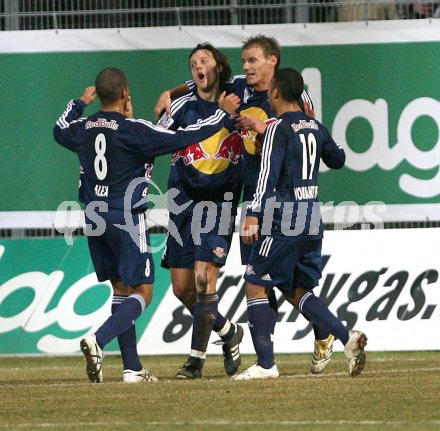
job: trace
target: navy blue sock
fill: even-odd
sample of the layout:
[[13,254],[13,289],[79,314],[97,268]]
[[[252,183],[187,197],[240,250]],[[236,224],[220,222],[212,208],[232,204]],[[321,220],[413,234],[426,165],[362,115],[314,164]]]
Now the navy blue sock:
[[193,328],[191,346],[191,356],[203,360],[202,365],[206,356],[207,347],[217,314],[218,304],[218,294],[198,294],[198,298],[193,313]]
[[272,317],[271,326],[271,333],[274,334],[275,326],[277,322],[278,316],[278,302],[276,297],[275,292],[272,288],[268,294],[268,299],[271,310],[271,319]]
[[326,328],[323,328],[316,325],[312,324],[313,332],[314,330],[314,335],[316,340],[324,340],[328,338],[331,332]]
[[116,312],[106,320],[96,332],[95,334],[98,345],[102,348],[114,338],[123,333],[132,326],[137,318],[145,310],[145,301],[140,295],[134,294],[128,297],[122,304],[120,304]]
[[[235,332],[235,326],[225,317],[221,313],[217,311],[217,315],[216,319],[214,323],[213,330],[219,335],[221,339],[225,342],[229,341],[233,336]],[[194,307],[188,310],[194,316]]]
[[224,342],[230,341],[235,332],[235,325],[234,325],[225,317],[220,313],[218,311],[216,319],[214,323],[213,329],[220,337]]
[[271,326],[273,321],[273,311],[270,306],[268,299],[256,298],[247,301],[248,317],[248,322],[255,350],[258,358],[257,363],[260,366],[267,369],[272,367],[274,364],[274,356],[273,343],[272,339],[273,335]]
[[315,340],[323,340],[327,339],[330,334],[330,331],[326,328],[318,326],[312,323],[310,318],[304,313],[301,313],[305,319],[309,321],[311,323],[313,330],[315,338]]
[[[123,333],[118,336],[118,342],[122,358],[124,370],[129,369],[135,371],[139,371],[143,368],[138,355],[137,348],[136,327],[134,323],[132,326]],[[119,307],[128,297],[123,295],[114,295],[113,297],[111,310],[113,315]]]
[[342,323],[329,309],[325,303],[311,292],[307,292],[301,299],[299,303],[299,311],[309,318],[310,322],[319,327],[324,328],[328,328],[329,331],[345,345],[347,342],[349,337],[347,328]]

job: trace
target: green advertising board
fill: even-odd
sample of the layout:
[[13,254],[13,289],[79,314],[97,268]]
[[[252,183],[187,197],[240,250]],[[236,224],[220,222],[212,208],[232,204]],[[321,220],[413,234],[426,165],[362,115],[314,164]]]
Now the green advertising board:
[[[374,30],[374,23],[364,30],[360,26],[356,34],[365,35],[365,43],[340,38],[340,43],[329,44],[325,37],[342,34],[342,28],[326,26],[303,29],[299,27],[271,27],[266,29],[282,42],[282,65],[293,67],[303,72],[309,93],[314,101],[317,115],[347,151],[347,164],[340,172],[322,172],[319,197],[323,203],[352,201],[362,205],[372,201],[382,201],[388,204],[431,204],[439,201],[440,187],[440,144],[439,140],[440,116],[438,77],[440,73],[440,42],[431,36],[436,28],[417,32],[418,40],[412,41],[407,30],[393,30],[394,22],[379,42],[370,40]],[[55,210],[62,201],[75,199],[79,165],[75,155],[58,146],[52,138],[52,127],[64,109],[68,100],[80,96],[84,88],[92,83],[97,72],[105,66],[121,67],[129,76],[136,116],[153,120],[153,106],[161,92],[189,78],[188,54],[195,43],[211,40],[227,54],[235,73],[241,73],[240,46],[245,34],[249,35],[252,29],[247,31],[227,28],[220,31],[208,28],[182,31],[182,48],[175,48],[179,41],[163,38],[160,49],[141,49],[142,41],[125,39],[124,51],[112,47],[107,40],[109,34],[72,32],[72,45],[79,39],[86,47],[75,51],[68,45],[56,44],[57,35],[44,34],[44,41],[53,43],[53,49],[43,44],[31,52],[20,52],[19,48],[0,52],[1,97],[8,102],[1,104],[0,184],[4,185],[0,197],[0,211],[24,211]],[[166,188],[170,156],[157,158],[152,178],[163,192]],[[314,43],[300,44],[302,32],[311,32]],[[98,108],[98,104],[87,107],[86,114]],[[293,39],[286,42],[287,31],[293,32]],[[38,41],[39,32],[31,36]]]
[[[97,329],[110,314],[112,291],[109,283],[99,283],[96,278],[89,254],[86,238],[75,238],[72,246],[67,244],[63,238],[50,239],[4,240],[0,242],[0,354],[67,354],[79,351],[79,340],[85,335]],[[168,271],[160,268],[161,252],[153,255],[156,268],[156,276],[152,303],[136,321],[137,334],[142,334],[170,284]],[[151,246],[159,248],[164,241],[166,235],[151,235]],[[113,340],[106,349],[108,351],[118,351],[117,341]]]

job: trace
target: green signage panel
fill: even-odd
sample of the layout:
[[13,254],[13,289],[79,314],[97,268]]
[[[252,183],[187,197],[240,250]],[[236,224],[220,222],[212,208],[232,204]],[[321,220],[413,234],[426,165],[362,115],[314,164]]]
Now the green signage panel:
[[[440,187],[439,156],[440,151],[439,134],[440,117],[438,77],[440,73],[440,42],[368,44],[288,47],[282,47],[282,66],[294,67],[303,72],[308,89],[315,103],[316,110],[337,141],[347,149],[347,165],[341,172],[323,172],[319,191],[321,201],[338,203],[349,200],[363,205],[371,201],[382,201],[389,204],[435,203],[439,201]],[[0,198],[0,211],[55,210],[61,201],[76,199],[79,165],[75,155],[58,146],[52,138],[52,127],[70,98],[79,97],[84,87],[91,85],[97,72],[107,66],[121,67],[129,76],[136,116],[153,120],[152,108],[161,92],[189,78],[188,57],[190,48],[152,51],[71,52],[27,54],[1,54],[0,71],[3,80],[0,95],[9,102],[1,105],[0,183],[4,185]],[[169,155],[157,159],[152,178],[164,192],[166,188],[169,165]],[[239,48],[223,49],[229,57],[235,73],[242,73]],[[90,113],[100,107],[96,102],[85,113]]]
[[[39,353],[52,354],[71,353],[79,350],[79,340],[86,334],[95,331],[110,314],[112,291],[110,283],[99,283],[96,278],[90,258],[86,238],[75,238],[73,245],[67,245],[63,238],[50,239],[2,240],[0,246],[0,354],[35,354]],[[153,294],[153,301],[136,322],[138,336],[143,333],[170,284],[168,271],[160,267],[161,252],[159,251],[153,256],[156,267],[156,278]],[[165,239],[165,235],[151,235],[151,246],[159,248]],[[118,350],[117,341],[112,341],[106,349],[110,351]]]

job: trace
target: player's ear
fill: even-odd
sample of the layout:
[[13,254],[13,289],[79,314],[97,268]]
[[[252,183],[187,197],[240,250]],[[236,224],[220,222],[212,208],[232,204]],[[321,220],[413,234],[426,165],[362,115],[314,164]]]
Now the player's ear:
[[220,73],[224,71],[224,69],[223,65],[219,64],[217,66],[217,72]]
[[126,88],[124,88],[121,92],[121,99],[128,99],[129,93],[127,86]]
[[267,59],[269,60],[267,60],[270,65],[275,68],[275,67],[278,62],[278,57],[276,55],[272,55]]

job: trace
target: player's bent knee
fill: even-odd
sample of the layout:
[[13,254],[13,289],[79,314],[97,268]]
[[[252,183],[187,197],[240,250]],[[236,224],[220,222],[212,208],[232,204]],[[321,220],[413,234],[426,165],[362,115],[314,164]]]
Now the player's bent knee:
[[188,310],[192,310],[196,301],[197,297],[197,294],[195,289],[191,286],[191,289],[183,288],[182,289],[176,288],[173,284],[173,292],[174,294],[179,300]]
[[133,286],[133,290],[134,289],[136,294],[141,295],[144,300],[147,307],[150,304],[152,300],[152,296],[153,286],[152,284],[141,284],[139,285]]
[[247,299],[263,298],[267,298],[268,294],[268,288],[259,285],[255,285],[251,283],[246,283],[245,290]]

